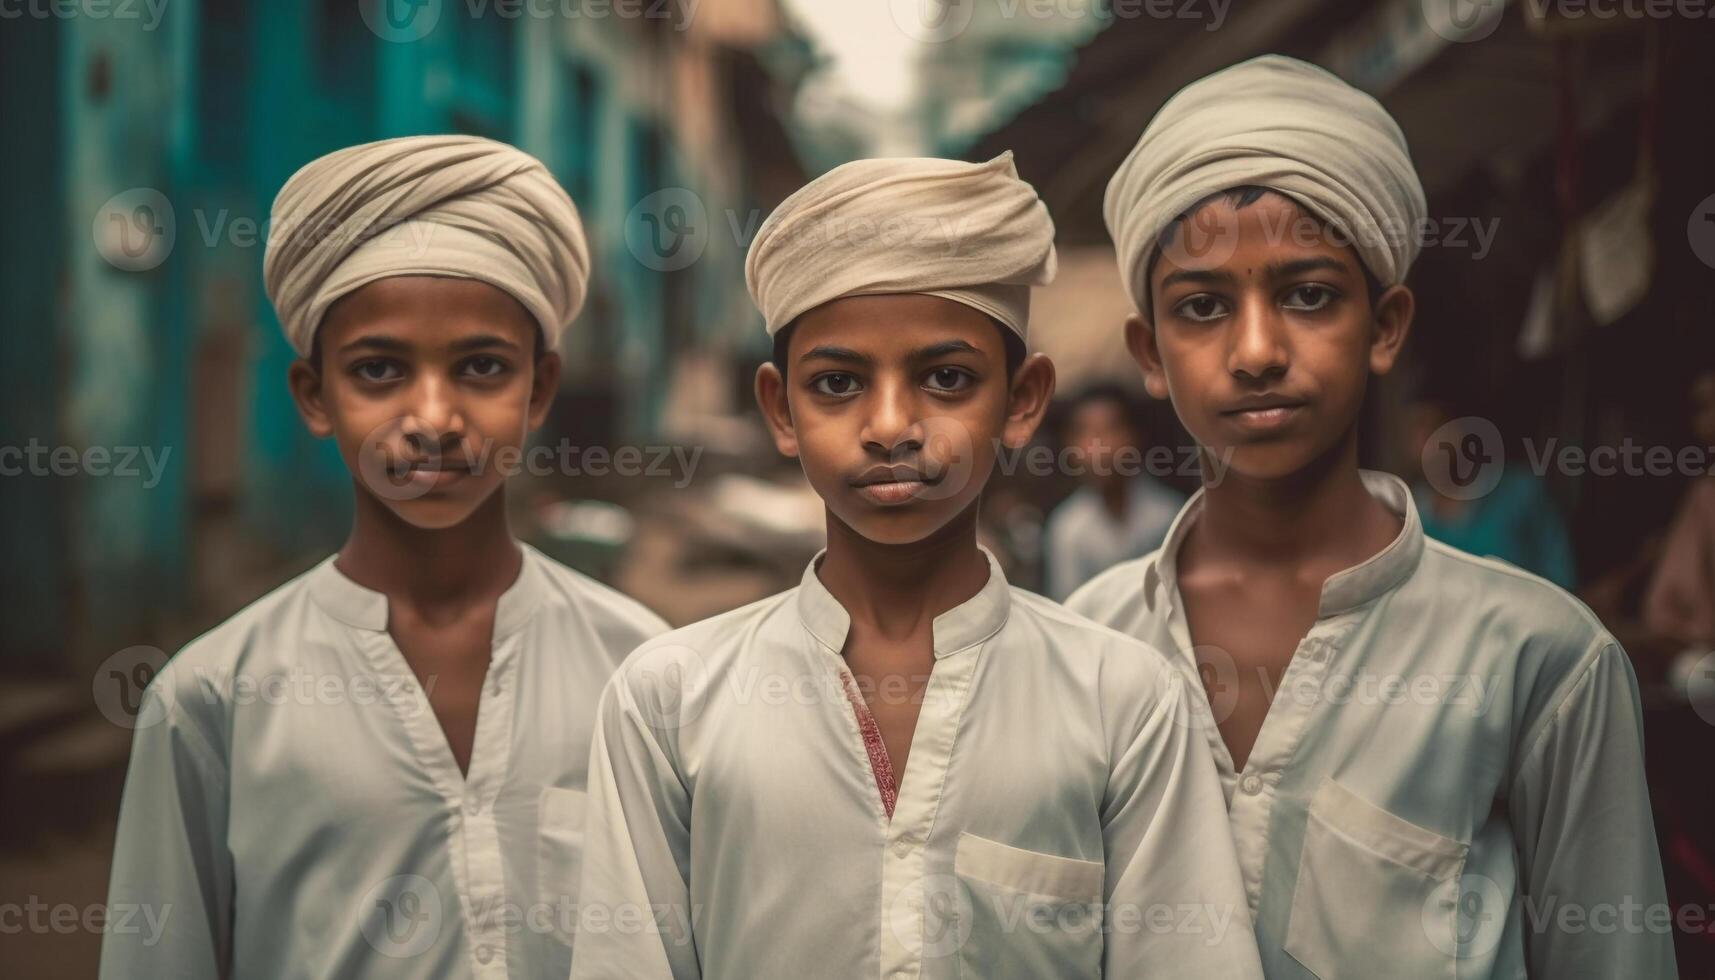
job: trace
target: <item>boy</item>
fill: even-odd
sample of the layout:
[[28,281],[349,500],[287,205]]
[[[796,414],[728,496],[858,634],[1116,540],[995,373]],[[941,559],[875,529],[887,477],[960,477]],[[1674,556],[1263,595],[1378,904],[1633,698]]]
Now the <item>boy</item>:
[[1156,652],[1009,585],[976,539],[978,500],[1001,444],[1017,448],[1032,436],[1053,391],[1053,365],[1023,351],[1030,288],[1053,274],[1052,223],[1006,154],[981,165],[930,159],[863,160],[837,168],[789,197],[764,225],[747,258],[747,283],[775,341],[775,362],[759,367],[754,390],[778,450],[797,459],[826,507],[828,543],[794,590],[671,633],[631,655],[604,692],[592,760],[590,817],[574,978],[620,978],[985,977],[1256,976],[1258,968],[1215,778],[1182,681]]
[[1206,455],[1225,460],[1224,477],[1188,502],[1158,553],[1114,567],[1073,596],[1070,607],[1175,654],[1185,675],[1202,675],[1215,724],[1207,732],[1219,764],[1265,972],[1270,978],[1388,976],[1659,978],[1674,976],[1672,937],[1643,771],[1638,693],[1626,655],[1584,606],[1536,576],[1426,540],[1407,487],[1393,476],[1358,470],[1355,426],[1369,376],[1391,369],[1412,321],[1413,295],[1403,284],[1426,206],[1400,130],[1377,102],[1317,67],[1271,55],[1225,70],[1187,87],[1161,109],[1109,186],[1103,210],[1137,314],[1125,324],[1128,344],[1154,397],[1167,397]]
[[103,977],[565,977],[588,753],[597,692],[625,653],[666,626],[638,604],[553,562],[513,539],[506,520],[503,463],[544,420],[559,378],[558,340],[584,299],[588,254],[575,206],[537,160],[507,145],[461,135],[391,139],[337,151],[298,170],[275,198],[265,269],[266,290],[300,359],[290,367],[290,389],[311,432],[334,439],[354,478],[354,525],[341,551],[187,646],[156,676],[133,747],[112,874],[111,901],[156,907],[169,919],[158,945],[110,932],[103,946]]
[[1083,484],[1055,508],[1045,522],[1044,538],[1046,594],[1063,603],[1078,587],[1120,561],[1143,556],[1158,547],[1186,497],[1140,469],[1145,450],[1144,427],[1133,396],[1118,386],[1103,384],[1086,389],[1070,402],[1062,440],[1076,450]]

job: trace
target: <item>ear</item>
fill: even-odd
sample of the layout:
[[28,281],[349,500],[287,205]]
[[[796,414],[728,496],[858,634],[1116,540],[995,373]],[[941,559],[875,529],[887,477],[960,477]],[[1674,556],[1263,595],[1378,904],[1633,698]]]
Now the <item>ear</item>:
[[1146,391],[1156,400],[1168,400],[1169,391],[1152,325],[1141,316],[1135,314],[1128,317],[1124,326],[1125,341],[1131,355],[1142,371]]
[[532,386],[528,409],[529,431],[537,431],[544,423],[557,389],[562,370],[563,362],[556,351],[544,351],[534,359]]
[[1375,328],[1370,347],[1369,362],[1371,372],[1376,375],[1385,375],[1392,369],[1409,333],[1415,310],[1415,298],[1410,289],[1402,284],[1388,288],[1377,300],[1373,316]]
[[1039,427],[1052,399],[1056,382],[1056,372],[1051,360],[1043,353],[1034,353],[1027,356],[1014,373],[1009,391],[1007,415],[1003,428],[1002,441],[1007,448],[1016,450],[1027,444]]
[[297,358],[288,368],[288,387],[295,405],[309,432],[317,438],[327,438],[333,434],[334,427],[323,401],[323,379],[319,365],[306,358]]
[[775,365],[771,363],[764,363],[758,368],[754,383],[755,398],[778,452],[789,458],[795,458],[799,455],[798,444],[788,401],[785,382]]

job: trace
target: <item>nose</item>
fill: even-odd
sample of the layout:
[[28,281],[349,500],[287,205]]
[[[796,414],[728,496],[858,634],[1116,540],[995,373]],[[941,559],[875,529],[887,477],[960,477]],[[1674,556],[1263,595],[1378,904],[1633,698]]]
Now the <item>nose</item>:
[[861,437],[866,450],[891,458],[920,450],[923,445],[923,428],[916,409],[917,405],[913,387],[899,380],[880,380],[866,401],[869,411],[864,421]]
[[427,456],[445,455],[458,446],[464,434],[464,420],[461,407],[452,386],[443,380],[430,377],[422,380],[414,391],[415,398],[401,421],[401,434],[412,453]]
[[1284,374],[1290,361],[1285,329],[1276,306],[1265,297],[1248,295],[1241,300],[1230,336],[1229,370],[1235,377],[1248,381],[1269,380]]

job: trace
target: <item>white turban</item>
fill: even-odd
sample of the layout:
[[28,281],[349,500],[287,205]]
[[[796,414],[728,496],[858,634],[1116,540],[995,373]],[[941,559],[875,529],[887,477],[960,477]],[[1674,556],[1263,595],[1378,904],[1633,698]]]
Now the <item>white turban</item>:
[[539,160],[509,145],[473,136],[439,135],[397,138],[353,146],[316,159],[298,170],[283,186],[273,202],[264,267],[265,288],[288,339],[300,355],[307,355],[323,315],[336,299],[368,283],[391,276],[428,275],[475,279],[496,286],[516,298],[538,321],[546,348],[553,349],[584,303],[589,271],[588,247],[575,205]]
[[809,309],[844,296],[895,293],[922,293],[954,300],[990,315],[1023,338],[1026,334],[1031,286],[1048,284],[1056,271],[1052,221],[1032,186],[1018,178],[1010,151],[981,164],[929,158],[868,159],[847,163],[812,181],[782,202],[760,229],[746,256],[746,284],[772,335]]
[[1243,185],[1265,186],[1291,197],[1328,223],[1355,248],[1369,272],[1385,287],[1402,282],[1417,254],[1426,210],[1424,193],[1399,126],[1375,99],[1319,67],[1281,55],[1264,55],[1212,74],[1182,89],[1161,108],[1107,186],[1103,217],[1117,250],[1122,279],[1135,306],[1143,311],[1147,300],[1147,269],[1161,234],[1175,218],[1211,194]]

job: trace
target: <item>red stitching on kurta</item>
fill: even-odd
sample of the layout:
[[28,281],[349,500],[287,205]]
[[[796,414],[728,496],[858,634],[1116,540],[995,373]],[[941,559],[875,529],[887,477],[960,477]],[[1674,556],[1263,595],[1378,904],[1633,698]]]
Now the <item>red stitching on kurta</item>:
[[889,755],[874,717],[856,687],[852,677],[847,671],[841,671],[842,685],[855,713],[866,752],[885,812],[890,819],[893,814],[897,798],[897,789]]

